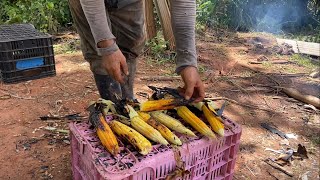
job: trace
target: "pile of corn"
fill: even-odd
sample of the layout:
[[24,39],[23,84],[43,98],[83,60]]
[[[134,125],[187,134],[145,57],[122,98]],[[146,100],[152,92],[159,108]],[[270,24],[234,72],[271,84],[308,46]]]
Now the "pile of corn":
[[[99,101],[108,105],[96,113],[90,116],[90,122],[96,129],[97,134],[103,145],[112,155],[117,155],[120,150],[117,137],[132,145],[140,154],[145,155],[149,153],[152,149],[152,145],[151,142],[167,145],[171,144],[174,145],[181,146],[183,143],[176,134],[182,134],[186,136],[196,137],[194,130],[209,138],[216,138],[215,132],[220,136],[224,136],[224,125],[222,120],[210,105],[203,102],[195,104],[190,104],[203,112],[205,122],[198,117],[186,106],[177,106],[176,99],[170,99],[150,100],[140,104],[137,110],[126,103],[125,108],[130,118],[126,119],[122,114],[117,114],[117,111],[112,102],[100,99]],[[171,109],[175,109],[178,115],[184,123],[166,114],[164,110],[168,110]],[[106,121],[106,115],[112,115],[117,117],[110,121]],[[187,128],[184,124],[190,125],[193,129]]]

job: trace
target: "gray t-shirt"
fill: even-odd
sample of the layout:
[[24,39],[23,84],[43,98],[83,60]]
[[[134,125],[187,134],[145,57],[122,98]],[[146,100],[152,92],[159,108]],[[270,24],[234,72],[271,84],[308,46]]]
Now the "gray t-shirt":
[[[170,0],[170,9],[172,21],[172,26],[175,38],[177,55],[176,58],[176,72],[180,72],[184,67],[188,66],[192,66],[197,67],[197,59],[195,43],[195,29],[196,7],[196,0]],[[111,29],[108,24],[107,14],[104,0],[80,0],[82,7],[91,29],[96,44],[102,40],[115,39],[116,37],[112,34]],[[106,48],[105,50],[100,51],[102,55],[109,53],[118,49],[115,43],[110,49]],[[122,1],[131,1],[129,0],[119,0],[119,4]]]

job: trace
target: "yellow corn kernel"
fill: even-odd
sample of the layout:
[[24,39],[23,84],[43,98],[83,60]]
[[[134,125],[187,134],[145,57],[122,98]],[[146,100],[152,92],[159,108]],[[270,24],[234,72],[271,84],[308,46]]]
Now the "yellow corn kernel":
[[167,127],[172,130],[180,133],[185,135],[192,136],[196,136],[192,131],[185,127],[182,123],[170,116],[160,111],[153,111],[155,112],[151,112],[151,116],[155,118],[158,121],[163,124]]
[[145,155],[152,151],[152,146],[149,140],[148,140],[142,135],[135,130],[124,124],[115,120],[110,122],[110,126],[113,131],[119,136],[127,141],[131,144],[138,150],[140,154]]
[[157,129],[164,138],[171,143],[177,145],[182,145],[182,143],[180,139],[168,128],[164,125],[153,118],[147,113],[138,111],[140,112],[137,112],[142,119],[154,128]]
[[211,127],[215,132],[221,136],[224,136],[224,126],[214,113],[208,109],[209,108],[205,105],[202,106],[202,110],[204,114],[204,115],[208,121],[211,126]]
[[99,126],[96,127],[96,131],[99,138],[103,146],[113,155],[115,155],[119,153],[120,151],[118,143],[116,137],[109,126],[105,120],[104,116],[101,114],[99,114],[99,119],[101,127]]
[[175,99],[162,99],[158,100],[151,100],[144,102],[140,104],[140,111],[148,112],[150,111],[163,110],[172,109],[176,107],[182,103],[183,103],[183,100]]
[[203,135],[208,137],[211,138],[216,138],[214,134],[210,128],[200,119],[185,106],[181,106],[177,108],[177,114],[185,121],[189,124],[196,130]]
[[140,133],[151,140],[155,142],[157,142],[161,144],[168,145],[168,143],[166,139],[161,135],[159,131],[158,131],[154,128],[145,122],[138,114],[130,105],[127,105],[128,111],[129,109],[129,114],[131,122],[131,126]]
[[149,114],[145,112],[137,111],[139,112],[137,112],[140,117],[145,121],[147,122],[151,117],[150,114]]

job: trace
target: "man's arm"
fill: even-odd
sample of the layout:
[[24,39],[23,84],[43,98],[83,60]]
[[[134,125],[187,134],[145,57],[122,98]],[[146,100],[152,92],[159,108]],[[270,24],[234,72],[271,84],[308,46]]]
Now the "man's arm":
[[186,99],[190,99],[192,97],[196,98],[196,101],[201,101],[204,97],[204,86],[199,75],[197,68],[197,58],[195,42],[195,31],[196,9],[196,0],[171,0],[171,4],[172,26],[176,43],[176,49],[177,53],[176,62],[177,65],[176,72],[181,75],[185,85],[182,91]]
[[[108,20],[104,0],[80,0],[81,5],[88,22],[95,41],[97,50],[100,55],[111,54],[111,53],[116,51],[118,48],[115,42],[114,43],[115,36],[112,34],[111,29],[108,24]],[[109,45],[108,48],[104,47],[106,49],[100,48],[98,47],[98,43],[105,42],[105,44],[107,40],[109,43],[105,45]]]
[[196,8],[196,0],[171,0],[171,4],[172,26],[176,43],[177,59],[176,58],[177,67],[176,72],[180,72],[185,66],[192,66],[197,67],[197,59],[195,43],[195,30]]
[[80,0],[81,5],[89,25],[96,44],[96,49],[98,54],[102,56],[102,65],[113,78],[118,82],[123,83],[124,81],[122,74],[122,72],[128,76],[128,69],[125,58],[119,49],[115,41],[115,36],[112,34],[111,29],[108,24],[108,20],[107,15],[106,8],[104,0]]

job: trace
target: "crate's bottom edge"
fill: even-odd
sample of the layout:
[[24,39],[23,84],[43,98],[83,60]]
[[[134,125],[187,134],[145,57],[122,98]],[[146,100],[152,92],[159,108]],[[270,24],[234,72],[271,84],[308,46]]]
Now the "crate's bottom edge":
[[7,79],[2,79],[2,82],[6,84],[10,84],[19,83],[25,81],[34,80],[43,78],[47,77],[51,77],[56,76],[56,72],[54,70],[53,72],[49,72],[43,73],[41,75],[26,77],[19,77]]

